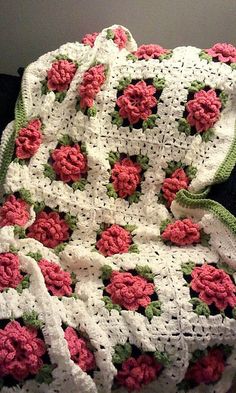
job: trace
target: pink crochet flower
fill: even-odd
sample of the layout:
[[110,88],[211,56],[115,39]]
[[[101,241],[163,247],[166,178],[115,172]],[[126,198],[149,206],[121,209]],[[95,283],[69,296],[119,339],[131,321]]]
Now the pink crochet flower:
[[152,108],[157,105],[157,100],[154,96],[156,89],[151,85],[147,85],[145,81],[140,81],[135,84],[131,84],[124,90],[123,94],[117,100],[117,104],[120,108],[119,113],[122,118],[128,118],[130,124],[134,124],[141,120],[146,120],[152,113]]
[[104,255],[105,256],[111,256],[115,254],[118,254],[127,253],[132,242],[132,238],[130,232],[129,232],[120,226],[116,224],[113,224],[112,226],[102,232],[100,239],[97,241],[96,246],[100,253]]
[[163,183],[162,188],[163,195],[167,202],[169,207],[170,205],[175,198],[177,192],[182,189],[188,189],[189,181],[189,179],[185,172],[182,168],[179,168],[172,173],[171,177],[166,178]]
[[40,212],[37,216],[35,222],[28,228],[28,232],[27,237],[33,238],[37,240],[47,247],[53,248],[62,242],[68,240],[69,236],[69,227],[65,220],[61,219],[57,212],[52,212],[48,213],[44,212]]
[[58,264],[51,262],[50,262],[45,259],[41,259],[38,264],[44,277],[45,283],[48,290],[52,295],[57,296],[69,296],[72,294],[72,290],[71,286],[72,282],[71,277],[69,273],[64,271]]
[[82,39],[82,43],[85,45],[89,45],[91,47],[95,46],[94,45],[94,43],[96,39],[99,34],[100,33],[95,32],[94,33],[88,34],[85,35]]
[[148,384],[157,378],[160,373],[162,366],[158,363],[156,361],[152,356],[148,355],[141,355],[136,359],[133,357],[128,358],[127,360],[122,363],[122,368],[118,372],[116,378],[119,384],[127,388],[128,392],[139,390],[144,386]]
[[40,119],[36,119],[29,122],[26,127],[20,129],[18,133],[18,135],[15,141],[16,147],[16,154],[17,158],[22,159],[28,159],[34,155],[38,150],[40,146],[42,139],[42,135],[40,131],[41,125],[42,125]]
[[43,362],[41,358],[46,352],[46,347],[43,341],[39,338],[37,338],[37,330],[29,327],[21,326],[17,321],[12,321],[7,324],[4,329],[0,329],[0,377],[10,376],[18,381],[22,381],[30,375],[36,375],[43,365]]
[[118,47],[120,49],[126,48],[125,47],[127,43],[128,39],[126,32],[120,27],[117,28],[113,30],[114,35],[114,39],[113,40],[114,42]]
[[173,223],[168,224],[166,228],[162,233],[161,236],[163,240],[170,241],[175,244],[180,246],[189,245],[195,243],[199,243],[200,241],[200,229],[199,224],[195,223],[190,219],[186,218],[188,219],[178,220],[177,220]]
[[66,341],[67,341],[71,359],[85,372],[93,371],[96,367],[95,358],[93,353],[89,350],[85,340],[84,338],[79,338],[75,330],[71,327],[67,327],[65,330],[64,334]]
[[233,46],[233,45],[226,43],[217,43],[212,47],[210,48],[205,50],[208,54],[214,58],[216,58],[220,61],[226,63],[235,63],[236,61],[236,47]]
[[138,163],[134,163],[131,159],[125,158],[120,161],[116,162],[111,172],[112,183],[116,192],[118,193],[119,197],[124,198],[133,194],[141,181],[141,174],[142,168]]
[[195,267],[191,274],[192,278],[190,285],[193,290],[199,294],[199,298],[208,305],[214,304],[219,310],[223,311],[228,306],[234,308],[236,305],[236,287],[233,283],[229,275],[221,269],[218,269],[209,265],[205,264],[200,267]]
[[204,355],[198,359],[195,363],[190,365],[185,376],[185,380],[192,381],[197,384],[208,384],[217,382],[221,377],[223,373],[226,365],[223,352],[217,348],[213,348],[209,350],[207,355]]
[[12,253],[0,253],[0,291],[2,291],[7,288],[16,288],[19,284],[22,281],[23,277],[20,273],[19,266],[19,260],[18,256]]
[[162,47],[158,45],[153,44],[149,44],[147,45],[141,45],[134,54],[134,55],[138,57],[138,59],[149,59],[151,58],[156,59],[160,57],[161,55],[169,53],[169,50],[165,49]]
[[22,199],[18,199],[13,195],[9,195],[5,202],[0,209],[0,227],[8,226],[13,225],[23,226],[26,224],[30,217],[30,213],[29,212],[30,208],[28,204],[23,200]]
[[187,119],[190,125],[195,127],[198,133],[204,132],[213,126],[219,118],[220,114],[220,110],[222,106],[220,99],[217,97],[216,93],[213,89],[207,90],[209,91],[201,90],[194,94],[194,98],[187,103],[186,108],[189,113]]
[[111,295],[112,302],[121,306],[128,310],[137,311],[139,307],[146,307],[151,301],[150,297],[154,292],[154,284],[150,283],[144,278],[140,276],[134,276],[128,272],[119,272],[113,271],[110,280],[110,284],[106,286],[105,291]]
[[51,154],[51,156],[54,161],[52,165],[54,170],[61,180],[65,182],[70,182],[70,181],[74,182],[80,180],[81,176],[87,172],[87,160],[86,156],[82,153],[79,145],[70,146],[62,146],[54,150]]
[[54,62],[51,67],[47,72],[47,86],[49,90],[60,92],[68,90],[68,89],[77,69],[76,65],[72,62],[67,60],[59,60],[55,62]]
[[106,78],[105,73],[105,69],[104,65],[100,64],[93,67],[88,70],[84,73],[83,80],[80,86],[79,87],[78,91],[80,99],[80,107],[83,109],[89,108],[93,106],[95,97],[98,92],[100,91],[101,87],[104,83]]

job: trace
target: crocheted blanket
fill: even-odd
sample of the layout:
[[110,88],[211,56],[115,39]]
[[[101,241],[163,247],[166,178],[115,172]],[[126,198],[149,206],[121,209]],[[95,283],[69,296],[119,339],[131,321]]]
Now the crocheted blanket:
[[236,160],[235,124],[236,106],[236,48],[229,44],[216,44],[211,48],[202,50],[192,47],[180,47],[170,51],[158,45],[143,45],[138,48],[130,32],[125,28],[115,25],[99,33],[87,34],[81,43],[70,43],[44,55],[28,66],[24,74],[20,96],[16,106],[15,119],[4,131],[0,153],[0,182],[4,185],[0,217],[0,388],[3,393],[22,392],[55,393],[68,391],[72,393],[147,392],[227,393],[236,370],[236,236],[236,219],[218,203],[206,198],[212,184],[221,182],[228,177]]

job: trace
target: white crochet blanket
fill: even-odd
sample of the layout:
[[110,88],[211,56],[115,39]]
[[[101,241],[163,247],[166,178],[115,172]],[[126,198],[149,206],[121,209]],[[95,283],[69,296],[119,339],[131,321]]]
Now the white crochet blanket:
[[[137,55],[137,46],[130,33],[124,28],[113,26],[99,34],[93,44],[68,43],[42,56],[25,70],[20,97],[16,110],[16,121],[9,124],[4,131],[0,153],[4,196],[0,213],[0,272],[4,279],[0,280],[0,376],[3,393],[22,392],[60,393],[67,391],[78,393],[99,393],[135,391],[154,393],[188,392],[193,393],[227,393],[236,370],[236,289],[235,285],[236,253],[236,219],[217,203],[206,199],[209,186],[228,177],[235,161],[236,69],[230,64],[194,47],[180,47],[149,59]],[[53,64],[64,60],[67,64],[63,76],[58,68],[50,73]],[[65,147],[79,149],[69,153],[73,167],[67,167]],[[34,132],[33,142],[27,146],[25,128]],[[47,264],[54,263],[61,267],[52,272]],[[29,333],[33,328],[40,342],[36,342]],[[95,66],[96,72],[84,75]],[[204,108],[199,91],[206,100]],[[200,113],[198,105],[208,114]],[[60,76],[66,84],[60,85]],[[167,183],[171,177],[178,179]]]

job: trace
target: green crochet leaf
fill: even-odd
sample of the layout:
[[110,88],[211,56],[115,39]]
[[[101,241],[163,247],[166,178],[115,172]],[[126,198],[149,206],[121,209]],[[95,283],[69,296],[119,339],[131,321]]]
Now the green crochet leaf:
[[202,228],[200,231],[200,237],[201,235],[200,241],[202,246],[207,247],[209,247],[209,243],[211,236],[210,238],[210,234],[206,234]]
[[129,75],[129,77],[126,77],[119,81],[119,83],[117,87],[117,90],[120,91],[124,90],[132,81],[132,79]]
[[87,151],[86,144],[82,142],[80,145],[80,149],[83,154],[87,154],[88,152]]
[[50,91],[47,86],[47,80],[42,80],[44,81],[40,81],[41,85],[41,91],[42,95],[46,95],[49,91],[50,93]]
[[136,56],[130,53],[130,55],[129,53],[126,57],[127,60],[132,60],[130,61],[136,62],[138,59]]
[[20,198],[30,205],[34,204],[30,191],[23,188],[19,190]]
[[64,250],[67,244],[68,243],[61,243],[53,249],[53,250],[56,255],[59,255],[61,251],[62,252]]
[[196,177],[197,172],[197,168],[196,168],[192,166],[187,166],[185,170],[186,173],[189,179],[191,180]]
[[114,351],[115,351],[112,357],[112,360],[113,364],[121,364],[130,357],[131,357],[132,351],[132,346],[129,344],[131,343],[125,343],[124,345],[120,344],[118,344],[115,346]]
[[145,130],[149,128],[152,129],[154,127],[159,116],[154,114],[152,115],[151,115],[145,120],[143,122],[142,126],[143,130]]
[[199,53],[199,56],[201,60],[205,60],[209,63],[211,60],[212,62],[212,57],[203,50]]
[[44,383],[49,385],[53,380],[52,372],[55,368],[55,366],[47,364],[44,364],[40,369],[38,373],[35,377],[36,382],[40,384]]
[[144,155],[137,155],[136,160],[137,162],[141,167],[145,172],[149,167],[149,160],[148,156]]
[[172,174],[173,173],[178,169],[182,168],[183,166],[182,162],[170,161],[167,168],[165,168],[165,172],[167,176],[171,176]]
[[56,92],[55,95],[55,100],[59,102],[60,103],[64,101],[62,100],[64,100],[66,96],[66,92]]
[[95,117],[97,113],[97,109],[94,105],[93,107],[88,108],[87,113],[88,117]]
[[112,29],[107,29],[106,39],[107,38],[108,39],[112,39],[113,40],[115,36],[115,35]]
[[223,109],[224,109],[227,103],[228,99],[228,94],[223,91],[222,91],[219,96],[220,102],[221,100],[222,108]]
[[178,131],[182,133],[184,133],[188,136],[190,135],[191,131],[191,127],[187,120],[185,118],[181,118],[180,120],[179,118],[178,125]]
[[158,59],[161,61],[170,59],[172,56],[172,51],[168,52],[170,53],[167,53],[160,55]]
[[44,210],[45,206],[45,204],[42,200],[41,202],[34,202],[34,210],[36,214],[37,214],[43,210]]
[[109,310],[109,311],[113,310],[117,310],[119,312],[122,310],[120,306],[118,304],[114,304],[108,296],[104,296],[103,298],[102,296],[102,300],[103,300],[105,304],[105,308]]
[[139,253],[139,250],[137,245],[136,244],[132,244],[129,248],[129,252],[132,253]]
[[128,197],[128,200],[130,204],[134,203],[138,203],[141,195],[141,192],[137,191],[136,190],[133,194]]
[[118,195],[114,188],[113,184],[110,183],[106,185],[107,190],[107,194],[111,199],[111,197],[115,199],[119,198],[118,197]]
[[232,63],[230,66],[231,66],[232,70],[236,70],[236,63]]
[[136,225],[130,225],[128,224],[123,226],[125,230],[126,230],[131,233],[138,228],[137,227]]
[[20,226],[16,225],[14,227],[14,236],[19,237],[17,238],[22,239],[26,237],[25,229]]
[[171,363],[171,362],[168,355],[164,352],[156,351],[154,352],[154,356],[158,363],[162,364],[164,367],[168,367]]
[[222,262],[218,262],[217,265],[218,268],[224,270],[227,274],[232,275],[236,273],[236,270],[235,270],[230,266],[228,264],[221,261]]
[[188,89],[189,92],[193,92],[194,93],[199,91],[203,89],[204,89],[205,85],[204,83],[196,80],[194,80],[191,84],[189,88]]
[[15,163],[17,163],[22,166],[25,165],[26,165],[26,161],[18,158],[16,158],[12,161]]
[[112,124],[116,125],[117,127],[118,128],[122,126],[123,122],[123,118],[120,116],[118,111],[113,111],[111,114],[112,120]]
[[169,219],[165,219],[167,220],[163,220],[161,223],[160,228],[160,233],[162,234],[166,228],[171,222],[171,220]]
[[24,312],[22,316],[23,320],[25,325],[30,326],[31,326],[37,329],[41,329],[43,325],[43,321],[39,319],[38,312],[37,314],[34,310],[30,312]]
[[210,315],[210,310],[207,304],[206,304],[199,299],[197,298],[192,298],[190,301],[190,302],[193,306],[193,310],[196,314],[201,315],[205,315],[203,316],[209,317]]
[[109,162],[110,165],[113,166],[114,166],[115,163],[120,160],[120,153],[118,152],[110,152],[108,158],[107,158]]
[[28,256],[34,259],[38,262],[42,259],[43,259],[42,254],[38,252],[34,253],[35,252],[30,252],[26,254]]
[[212,129],[208,129],[208,130],[202,133],[201,134],[202,140],[205,142],[212,141],[214,138],[214,131]]
[[16,291],[20,294],[24,291],[22,290],[29,288],[30,284],[30,277],[29,275],[25,275],[23,279],[20,284],[16,287]]
[[43,172],[45,177],[47,177],[52,181],[56,179],[56,174],[53,169],[51,165],[45,164],[44,165],[44,172]]
[[162,312],[161,307],[161,302],[159,301],[152,301],[145,309],[145,314],[148,319],[149,320],[150,320],[155,316],[160,316]]
[[10,253],[17,254],[19,250],[14,246],[12,245],[10,245],[9,250]]
[[54,57],[56,58],[54,59],[59,60],[66,60],[71,61],[67,55],[60,54]]
[[85,187],[87,183],[87,179],[80,179],[79,181],[72,183],[72,188],[75,192],[77,190],[84,191],[85,189]]
[[72,139],[68,134],[65,134],[59,138],[58,141],[61,145],[65,145],[64,146],[73,144],[73,140]]
[[153,282],[155,275],[152,271],[149,266],[145,265],[145,266],[136,265],[135,269],[137,273],[141,276],[145,278],[149,281]]
[[154,78],[153,81],[153,86],[158,90],[163,90],[165,86],[165,82],[166,83],[164,78]]
[[110,278],[113,271],[111,267],[108,265],[103,265],[100,269],[102,273],[101,275],[101,279],[104,280],[108,280]]
[[77,227],[77,217],[70,215],[72,214],[66,213],[65,218],[65,220],[71,230],[75,230]]
[[196,266],[194,262],[189,260],[188,262],[184,263],[181,264],[181,271],[182,271],[184,275],[191,275],[192,272],[195,267]]

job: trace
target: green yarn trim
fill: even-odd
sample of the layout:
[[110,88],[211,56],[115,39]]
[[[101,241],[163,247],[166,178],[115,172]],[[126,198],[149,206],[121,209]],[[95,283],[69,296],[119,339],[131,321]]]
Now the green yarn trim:
[[202,194],[193,194],[186,190],[180,190],[176,195],[175,201],[184,207],[194,209],[201,209],[209,211],[220,220],[223,224],[227,226],[234,235],[236,235],[236,218],[226,209],[219,203],[209,199],[204,199],[206,195],[207,191],[206,189]]

